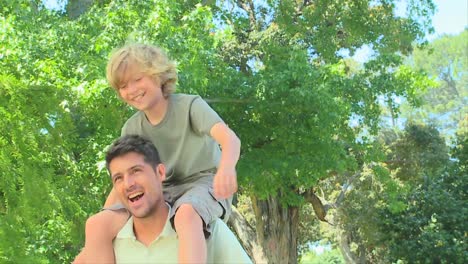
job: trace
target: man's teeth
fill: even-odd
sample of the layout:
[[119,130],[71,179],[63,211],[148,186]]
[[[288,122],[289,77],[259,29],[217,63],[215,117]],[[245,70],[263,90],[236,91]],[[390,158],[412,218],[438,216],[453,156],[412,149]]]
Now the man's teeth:
[[132,194],[127,197],[130,199],[132,199],[143,194],[143,192],[138,192],[133,194]]

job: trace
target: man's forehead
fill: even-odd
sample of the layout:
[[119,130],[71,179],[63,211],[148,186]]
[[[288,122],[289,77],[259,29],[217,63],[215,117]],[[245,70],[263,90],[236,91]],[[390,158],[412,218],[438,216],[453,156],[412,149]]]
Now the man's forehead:
[[147,165],[144,159],[144,156],[138,153],[134,152],[131,152],[124,154],[114,158],[110,163],[109,165],[109,169],[111,173],[111,174],[119,172],[123,172],[131,169],[135,167],[143,167]]

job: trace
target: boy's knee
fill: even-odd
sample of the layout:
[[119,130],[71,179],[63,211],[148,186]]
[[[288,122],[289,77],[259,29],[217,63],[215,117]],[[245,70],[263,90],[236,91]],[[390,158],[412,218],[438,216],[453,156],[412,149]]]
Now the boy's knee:
[[127,215],[125,212],[105,210],[98,213],[88,218],[86,221],[85,229],[86,237],[94,237],[98,236],[101,237],[105,236],[107,238],[113,239],[117,235],[118,231],[122,228],[126,221]]
[[181,224],[185,225],[186,224],[190,223],[191,224],[196,224],[203,223],[201,218],[192,206],[193,205],[187,204],[182,204],[178,209],[175,215],[174,219],[174,223],[176,227]]
[[101,233],[104,231],[109,224],[108,219],[100,213],[93,215],[86,220],[85,228],[86,236]]

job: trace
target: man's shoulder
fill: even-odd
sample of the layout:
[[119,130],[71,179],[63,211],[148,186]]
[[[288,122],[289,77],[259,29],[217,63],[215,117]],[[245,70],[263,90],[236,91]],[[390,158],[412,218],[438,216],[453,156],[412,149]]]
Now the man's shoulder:
[[220,219],[218,219],[212,223],[213,231],[211,237],[207,240],[208,254],[209,259],[216,263],[253,263],[234,234],[225,223]]
[[224,221],[219,218],[218,218],[210,224],[213,230],[211,238],[214,240],[219,240],[217,239],[223,240],[227,239],[229,240],[233,239],[237,242],[237,238],[236,238],[231,230]]
[[125,224],[120,230],[116,237],[116,239],[135,239],[135,235],[133,229],[133,217],[129,217],[129,218]]

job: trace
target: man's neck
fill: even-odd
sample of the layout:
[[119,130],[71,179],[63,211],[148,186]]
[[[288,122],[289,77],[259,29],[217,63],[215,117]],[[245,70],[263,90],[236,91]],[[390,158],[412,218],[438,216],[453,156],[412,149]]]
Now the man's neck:
[[163,201],[162,205],[158,207],[152,215],[144,218],[139,218],[133,217],[133,227],[135,235],[137,240],[141,242],[146,246],[149,246],[151,242],[152,242],[160,235],[164,228],[166,224],[169,212],[169,206]]

